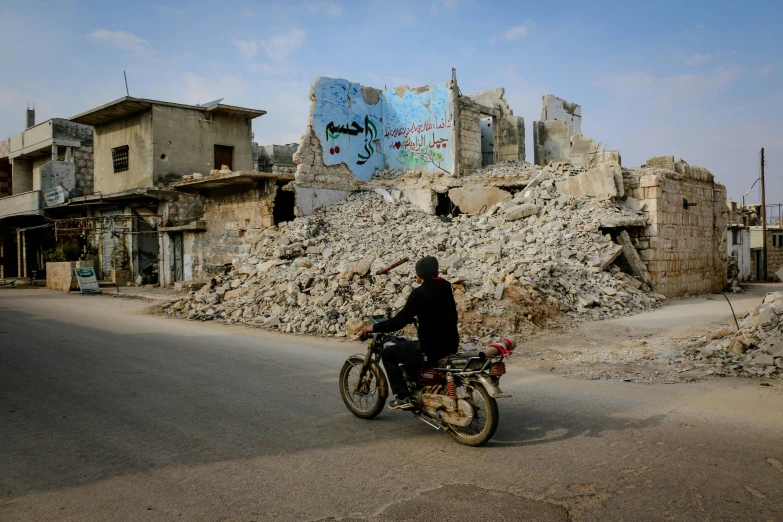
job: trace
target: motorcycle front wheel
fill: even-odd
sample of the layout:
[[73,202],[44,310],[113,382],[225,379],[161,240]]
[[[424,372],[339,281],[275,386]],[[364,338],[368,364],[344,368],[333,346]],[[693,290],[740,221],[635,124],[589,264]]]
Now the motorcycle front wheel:
[[497,403],[480,383],[469,383],[457,388],[457,397],[468,401],[474,409],[474,416],[471,424],[464,426],[447,425],[449,435],[459,443],[470,446],[481,446],[491,439],[497,429],[499,418]]
[[385,404],[385,398],[381,392],[381,380],[386,378],[380,374],[381,370],[376,365],[372,364],[368,367],[361,382],[357,387],[363,363],[361,360],[349,360],[342,366],[339,383],[341,396],[348,409],[356,416],[363,419],[372,419],[381,412]]

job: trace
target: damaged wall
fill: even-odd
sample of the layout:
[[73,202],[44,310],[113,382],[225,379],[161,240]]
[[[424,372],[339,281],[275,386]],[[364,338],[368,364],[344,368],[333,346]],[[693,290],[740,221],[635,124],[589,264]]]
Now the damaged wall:
[[212,276],[216,268],[231,262],[238,255],[251,253],[252,245],[259,239],[264,229],[274,226],[273,213],[274,203],[278,188],[273,181],[261,183],[247,190],[238,191],[230,188],[213,191],[201,197],[204,209],[203,216],[199,219],[206,224],[205,230],[197,232],[186,232],[184,239],[184,253],[191,256],[192,280],[205,280]]
[[543,97],[542,120],[533,122],[533,128],[534,160],[535,164],[543,166],[553,162],[570,162],[574,167],[588,169],[600,164],[621,165],[620,151],[604,149],[597,141],[581,134],[581,106],[548,94]]
[[649,224],[641,231],[637,238],[640,258],[645,261],[656,291],[668,297],[719,292],[726,286],[727,262],[727,229],[726,188],[721,184],[715,182],[708,170],[698,167],[691,167],[681,159],[678,163],[672,162],[666,164],[677,169],[649,168],[649,166],[663,164],[652,160],[644,167],[624,171],[625,192],[638,200]]
[[454,94],[450,82],[413,89],[404,86],[384,91],[339,79],[318,77],[311,90],[312,107],[307,133],[294,160],[299,163],[296,181],[323,183],[352,183],[356,180],[368,181],[377,170],[392,169],[414,169],[454,173],[453,131],[454,109]]
[[[525,138],[524,119],[514,115],[504,96],[505,88],[496,88],[460,97],[459,101],[458,121],[459,153],[458,175],[465,176],[484,165],[497,163],[503,161],[525,161]],[[481,120],[487,121],[491,118],[491,140],[489,150],[482,141]]]

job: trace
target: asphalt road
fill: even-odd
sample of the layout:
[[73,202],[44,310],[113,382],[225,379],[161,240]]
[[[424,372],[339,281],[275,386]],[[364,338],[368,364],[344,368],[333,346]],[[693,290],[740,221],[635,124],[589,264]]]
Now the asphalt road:
[[738,380],[657,386],[569,379],[510,367],[501,385],[513,398],[500,400],[500,425],[494,440],[482,448],[463,447],[404,412],[384,412],[373,422],[354,418],[344,407],[337,392],[337,374],[346,356],[362,348],[357,344],[273,335],[252,329],[153,317],[144,313],[146,302],[99,296],[64,295],[43,290],[0,290],[0,520],[236,521],[287,520],[539,520],[550,521],[783,520],[783,395],[780,390]]

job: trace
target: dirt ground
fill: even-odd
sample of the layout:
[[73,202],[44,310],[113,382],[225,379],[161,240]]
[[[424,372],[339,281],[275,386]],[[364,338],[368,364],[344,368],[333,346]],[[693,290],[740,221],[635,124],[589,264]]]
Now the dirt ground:
[[[737,330],[731,310],[723,295],[717,294],[694,298],[674,299],[658,310],[616,320],[576,324],[556,330],[541,331],[518,344],[512,363],[525,368],[566,376],[593,380],[604,379],[630,382],[664,384],[719,378],[708,365],[682,357],[684,349],[691,343],[706,339],[722,329]],[[765,294],[783,289],[783,283],[744,284],[745,294],[727,294],[738,320],[750,309],[760,304]],[[774,379],[758,379],[761,383],[783,389],[783,380]]]

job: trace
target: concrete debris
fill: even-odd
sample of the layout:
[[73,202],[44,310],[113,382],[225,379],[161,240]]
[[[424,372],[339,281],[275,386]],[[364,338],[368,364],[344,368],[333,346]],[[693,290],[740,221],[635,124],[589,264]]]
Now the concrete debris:
[[783,291],[766,294],[762,304],[748,312],[739,322],[740,327],[739,331],[728,333],[723,330],[686,348],[684,356],[686,360],[699,361],[712,367],[716,375],[725,376],[729,375],[747,377],[783,378]]
[[[439,257],[442,275],[454,285],[462,336],[513,335],[570,318],[576,320],[600,320],[638,313],[656,306],[665,297],[652,293],[648,285],[612,264],[624,249],[599,229],[601,222],[615,217],[639,218],[637,213],[615,202],[582,195],[561,196],[554,185],[571,172],[566,164],[535,169],[529,166],[524,169],[541,176],[536,185],[513,193],[483,192],[492,195],[480,205],[488,208],[481,214],[444,218],[424,213],[403,198],[392,203],[374,191],[357,192],[262,234],[249,253],[239,255],[229,269],[214,276],[210,284],[163,308],[166,314],[193,319],[245,323],[287,332],[342,337],[354,334],[365,317],[383,312],[387,307],[401,308],[415,284],[413,262],[428,254]],[[383,273],[379,273],[405,256],[411,260]],[[508,164],[492,168],[495,176],[512,167]],[[526,175],[517,169],[517,178]]]

